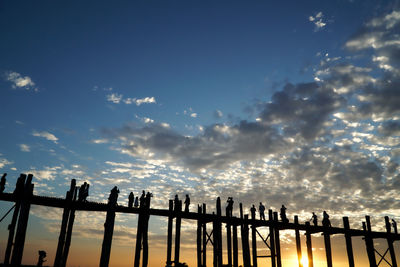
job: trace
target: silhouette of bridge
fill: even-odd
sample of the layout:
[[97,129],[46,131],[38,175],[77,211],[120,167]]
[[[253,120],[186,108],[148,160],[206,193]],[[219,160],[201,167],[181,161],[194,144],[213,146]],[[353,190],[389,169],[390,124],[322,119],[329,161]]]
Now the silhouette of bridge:
[[[349,267],[355,267],[352,244],[352,237],[360,236],[364,239],[370,267],[376,267],[384,261],[390,266],[397,267],[396,257],[393,245],[395,241],[400,239],[396,225],[393,232],[389,217],[385,217],[386,232],[372,231],[370,217],[366,215],[363,229],[350,229],[348,217],[343,217],[343,228],[324,225],[310,225],[309,221],[304,224],[299,223],[298,216],[294,216],[294,222],[290,223],[285,220],[279,220],[278,213],[268,210],[268,220],[260,220],[256,219],[255,209],[251,209],[251,215],[244,214],[242,204],[240,203],[240,217],[232,216],[228,209],[225,216],[222,215],[221,202],[219,196],[216,201],[216,211],[211,214],[207,213],[205,204],[198,205],[196,212],[182,211],[182,200],[169,200],[169,209],[155,209],[150,207],[151,199],[151,194],[142,194],[140,201],[140,206],[133,207],[131,202],[128,206],[117,205],[119,190],[115,186],[111,191],[107,204],[88,201],[81,194],[73,178],[71,185],[64,198],[33,195],[32,175],[21,174],[17,181],[14,193],[4,193],[5,183],[5,174],[0,183],[0,200],[16,203],[3,217],[0,222],[13,210],[12,220],[8,228],[9,233],[3,266],[21,266],[30,207],[32,205],[38,205],[63,209],[62,221],[54,263],[54,267],[66,267],[75,216],[75,211],[101,211],[106,212],[103,241],[99,267],[105,267],[109,265],[115,217],[115,213],[127,213],[138,214],[138,220],[134,263],[134,267],[148,267],[148,223],[150,216],[161,216],[168,217],[166,266],[180,266],[180,247],[181,219],[193,220],[197,222],[197,267],[207,267],[207,245],[211,245],[213,249],[213,267],[238,267],[239,263],[238,234],[240,228],[242,250],[241,254],[244,267],[258,267],[258,258],[266,257],[270,258],[272,267],[282,267],[280,240],[280,230],[294,230],[299,267],[307,267],[302,265],[301,252],[300,231],[305,231],[308,260],[308,267],[314,267],[311,234],[322,233],[324,240],[327,266],[332,267],[331,235],[344,235]],[[387,239],[387,248],[384,253],[380,253],[375,249],[373,241],[378,238]],[[269,255],[257,255],[257,236],[261,239],[269,251]],[[227,263],[223,264],[222,227],[223,223],[226,227],[226,241]],[[265,238],[258,230],[259,226],[269,228],[269,233]],[[175,230],[174,259],[172,259],[173,225],[175,219]],[[250,228],[251,230],[251,250],[249,242]],[[212,224],[211,230],[207,227]]]

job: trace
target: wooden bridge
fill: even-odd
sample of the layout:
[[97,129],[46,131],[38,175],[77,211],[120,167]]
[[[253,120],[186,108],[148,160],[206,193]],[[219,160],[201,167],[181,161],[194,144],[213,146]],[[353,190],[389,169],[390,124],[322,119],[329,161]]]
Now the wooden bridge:
[[[150,207],[151,194],[142,198],[139,207],[117,205],[117,200],[119,191],[115,186],[112,190],[107,204],[87,201],[79,197],[75,180],[71,180],[71,185],[64,198],[59,198],[33,195],[32,175],[21,174],[17,181],[14,193],[4,193],[5,174],[0,185],[0,200],[14,202],[14,206],[3,216],[2,220],[13,210],[12,220],[8,228],[9,233],[4,262],[4,266],[21,266],[30,207],[32,205],[62,208],[63,212],[61,226],[54,264],[55,267],[65,267],[67,262],[76,210],[106,212],[104,228],[104,235],[99,266],[104,267],[109,265],[115,217],[116,212],[138,214],[138,219],[134,267],[148,267],[148,222],[150,216],[161,216],[168,217],[166,266],[179,266],[181,223],[182,218],[197,221],[197,267],[207,267],[207,245],[211,245],[213,249],[213,258],[212,267],[239,267],[238,235],[240,229],[242,248],[241,254],[244,267],[258,267],[258,257],[269,257],[272,267],[282,267],[280,240],[280,230],[293,230],[295,234],[298,261],[299,267],[303,267],[301,261],[301,252],[300,231],[305,231],[308,260],[308,267],[313,267],[312,242],[311,234],[322,233],[324,240],[327,266],[332,267],[332,257],[330,235],[344,235],[349,267],[355,267],[352,244],[352,237],[361,236],[365,241],[370,267],[376,267],[384,261],[390,266],[397,267],[396,257],[393,245],[394,241],[400,240],[400,236],[397,232],[397,227],[392,231],[388,216],[385,217],[386,232],[372,231],[369,215],[365,217],[362,230],[350,228],[348,217],[343,217],[343,228],[338,227],[310,225],[310,223],[300,224],[296,215],[293,223],[285,222],[278,220],[278,213],[269,209],[267,220],[256,220],[255,209],[251,209],[251,215],[243,214],[243,208],[240,202],[240,217],[234,217],[227,211],[226,215],[222,216],[221,201],[218,196],[216,203],[216,211],[211,214],[207,213],[205,204],[199,205],[196,212],[182,211],[182,200],[169,200],[169,209],[154,209]],[[387,239],[387,250],[381,255],[374,247],[375,238]],[[261,239],[271,253],[266,256],[257,255],[257,236]],[[223,263],[222,225],[226,226],[226,241],[227,263]],[[265,237],[257,230],[258,226],[269,228],[269,234]],[[172,259],[173,224],[175,219],[174,259]],[[249,242],[249,235],[251,231],[251,249]]]

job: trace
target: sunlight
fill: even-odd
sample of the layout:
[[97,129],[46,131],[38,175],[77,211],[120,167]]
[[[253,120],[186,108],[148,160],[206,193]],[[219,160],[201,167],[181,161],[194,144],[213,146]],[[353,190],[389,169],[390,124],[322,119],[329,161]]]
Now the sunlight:
[[307,255],[302,255],[301,262],[303,266],[304,267],[308,267],[308,259]]

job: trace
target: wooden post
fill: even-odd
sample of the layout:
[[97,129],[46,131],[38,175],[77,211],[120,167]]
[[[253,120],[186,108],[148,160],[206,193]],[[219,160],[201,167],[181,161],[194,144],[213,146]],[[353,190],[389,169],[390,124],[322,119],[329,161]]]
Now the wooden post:
[[312,243],[311,234],[309,228],[310,228],[310,224],[311,223],[307,222],[305,224],[307,228],[306,233],[306,244],[307,248],[308,262],[308,267],[313,267],[313,262],[312,247]]
[[111,191],[108,202],[108,206],[105,224],[104,225],[104,235],[103,239],[101,255],[99,267],[108,267],[109,263],[111,248],[113,232],[115,219],[115,210],[117,205],[117,201],[119,190],[115,186]]
[[5,254],[4,265],[9,265],[10,260],[11,256],[12,248],[14,241],[14,236],[16,224],[19,216],[19,213],[21,205],[21,199],[23,195],[23,191],[26,178],[26,174],[21,174],[19,178],[17,180],[16,187],[13,193],[16,199],[15,209],[14,210],[12,220],[8,227],[9,233],[9,235],[6,249]]
[[[298,229],[296,226],[295,233],[296,243],[297,255],[298,259],[299,267],[303,267],[302,260],[301,243],[300,237],[300,233]],[[298,225],[299,223],[298,221],[298,215],[294,216],[294,223],[297,227]]]
[[[281,256],[280,244],[279,229],[278,227],[275,227],[275,248],[277,260],[277,267],[282,267]],[[272,214],[274,215],[274,219],[275,223],[278,223],[278,214],[279,213],[275,212]]]
[[172,264],[171,258],[172,250],[172,236],[173,218],[173,200],[169,200],[169,210],[168,221],[167,240],[167,257],[166,264],[167,266],[171,266]]
[[[66,266],[66,264],[68,257],[70,245],[71,243],[73,226],[75,217],[75,209],[71,209],[68,223],[67,232],[66,236],[64,249],[61,262],[61,266],[64,267]],[[73,195],[73,199],[74,203],[76,201],[77,193],[77,188],[75,188]]]
[[248,233],[249,235],[248,226],[248,215],[243,215],[243,210],[242,203],[240,203],[240,211],[241,225],[242,249],[243,259],[243,263],[244,267],[249,267],[251,266],[250,257],[249,240]]
[[330,234],[326,231],[324,231],[323,236],[324,234],[324,239],[326,255],[327,265],[328,267],[332,267],[332,256],[331,249]]
[[377,267],[376,263],[375,252],[373,241],[373,240],[370,234],[371,230],[370,218],[369,216],[365,216],[366,220],[366,224],[364,221],[363,224],[363,228],[366,233],[365,234],[365,240],[366,248],[370,264],[370,267]]
[[385,222],[387,234],[388,234],[387,237],[388,248],[390,253],[392,265],[392,267],[397,267],[397,263],[394,249],[393,244],[394,239],[390,236],[391,232],[391,225],[389,221],[389,217],[387,216],[385,216]]
[[[203,221],[203,246],[202,253],[203,251],[202,267],[206,267],[207,257],[206,259],[207,249],[207,222],[205,221]],[[203,205],[202,211],[205,216],[206,214],[206,205],[204,202]]]
[[75,192],[76,184],[76,180],[72,178],[71,182],[70,189],[66,194],[66,200],[63,212],[62,219],[61,227],[59,236],[57,248],[54,263],[54,267],[58,267],[61,266],[62,259],[63,257],[63,253],[65,242],[65,237],[67,229],[67,225],[70,213],[70,207],[74,192]]
[[[200,219],[199,219],[197,221],[197,267],[201,267],[202,264],[201,263],[202,258],[201,257],[201,241],[202,243],[201,236],[201,223],[202,223]],[[198,208],[198,212],[199,218],[200,218],[202,213],[201,207],[199,204]]]
[[348,257],[349,267],[354,267],[354,258],[353,254],[352,245],[351,234],[349,233],[350,229],[349,221],[348,217],[343,217],[343,223],[345,231],[346,248]]
[[[218,246],[219,244],[218,240],[217,221],[214,217],[213,222],[213,257],[213,267],[219,267],[218,264]],[[213,213],[214,215],[216,214],[214,213]]]
[[273,225],[276,225],[272,222],[274,222],[273,216],[273,212],[270,208],[268,212],[268,213],[270,225],[269,227],[270,243],[271,261],[271,265],[272,267],[276,267],[276,259],[275,246],[274,229]]
[[146,197],[146,204],[144,208],[145,210],[143,223],[142,232],[142,238],[143,252],[143,256],[142,267],[147,267],[148,265],[148,253],[149,249],[148,244],[148,226],[150,214],[149,210],[150,210],[151,195],[148,193]]
[[257,257],[257,252],[256,235],[256,228],[255,221],[256,217],[255,213],[255,209],[252,209],[251,215],[252,219],[252,227],[251,225],[252,231],[252,251],[253,263],[253,267],[257,267],[258,266]]
[[223,252],[222,241],[222,228],[221,217],[222,213],[221,206],[221,201],[219,196],[217,199],[216,205],[217,215],[217,222],[218,240],[218,267],[222,267],[223,265],[222,250]]
[[227,250],[228,266],[231,267],[232,267],[232,237],[231,226],[230,217],[226,226],[227,236]]
[[181,216],[182,206],[182,202],[183,201],[179,200],[177,209],[176,210],[176,220],[175,239],[175,255],[174,260],[176,266],[179,262],[180,256],[180,241],[181,223]]
[[233,267],[238,267],[238,244],[237,229],[237,225],[233,225]]
[[30,203],[33,192],[34,185],[31,183],[33,175],[29,174],[26,181],[23,191],[23,197],[21,201],[21,206],[20,215],[18,220],[18,224],[16,232],[15,241],[14,247],[11,260],[11,264],[14,266],[20,266],[22,261],[24,246],[26,235],[27,226],[28,224],[29,214],[31,203]]

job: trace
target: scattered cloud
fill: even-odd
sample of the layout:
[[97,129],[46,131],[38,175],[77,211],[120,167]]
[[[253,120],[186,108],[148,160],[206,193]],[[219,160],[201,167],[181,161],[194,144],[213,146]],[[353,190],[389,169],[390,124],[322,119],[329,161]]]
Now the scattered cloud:
[[[211,198],[217,195],[223,197],[233,196],[248,204],[265,201],[275,208],[285,202],[294,213],[304,210],[325,210],[339,214],[351,213],[355,216],[364,216],[358,210],[362,208],[363,212],[396,215],[399,198],[394,197],[400,185],[400,151],[398,147],[400,130],[400,72],[400,42],[397,24],[400,19],[396,11],[378,18],[366,24],[362,30],[347,41],[345,47],[355,53],[371,52],[370,62],[364,65],[350,58],[330,57],[326,53],[315,73],[315,81],[294,84],[286,83],[267,101],[261,101],[257,106],[257,121],[245,120],[233,123],[217,123],[200,127],[204,130],[194,136],[186,136],[169,127],[154,122],[143,126],[130,124],[104,131],[104,137],[120,145],[115,149],[130,156],[135,160],[151,161],[155,160],[166,166],[173,165],[181,171],[172,186],[180,190],[189,192],[200,199]],[[308,19],[319,28],[325,27],[324,15],[320,12]],[[122,173],[131,172],[132,167],[113,164],[114,168]],[[190,108],[182,113],[189,116],[195,112]],[[214,117],[222,117],[222,112],[215,112]],[[382,197],[370,199],[372,193]],[[158,176],[162,177],[162,172],[157,172]]]
[[325,27],[327,24],[324,20],[323,22],[324,16],[322,12],[318,12],[315,16],[309,16],[309,21],[313,23],[315,26],[315,31],[318,31]]
[[24,152],[30,152],[30,146],[26,144],[20,144],[19,146],[21,151]]
[[113,93],[108,95],[107,96],[107,101],[111,102],[115,104],[119,104],[120,103],[122,99],[122,95],[121,94]]
[[49,132],[45,131],[40,132],[34,131],[32,133],[33,136],[45,138],[47,140],[52,141],[57,144],[58,138],[53,134]]
[[7,158],[2,157],[1,153],[0,156],[0,169],[6,166],[6,165],[10,165],[14,163],[13,162],[6,159]]
[[39,88],[35,87],[35,84],[29,76],[23,76],[19,73],[12,71],[10,71],[5,73],[5,79],[10,82],[12,83],[12,88],[15,89],[19,88],[22,89],[38,91],[38,89]]
[[214,118],[219,119],[223,117],[223,115],[222,111],[218,110],[215,110],[213,114]]
[[134,104],[138,106],[142,105],[143,104],[152,104],[156,103],[156,101],[155,97],[135,98],[123,98],[123,94],[113,93],[106,96],[107,100],[107,101],[111,102],[115,104],[118,104],[122,102],[129,105],[130,104]]

